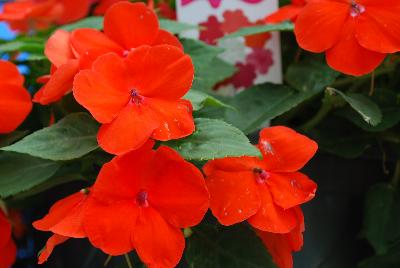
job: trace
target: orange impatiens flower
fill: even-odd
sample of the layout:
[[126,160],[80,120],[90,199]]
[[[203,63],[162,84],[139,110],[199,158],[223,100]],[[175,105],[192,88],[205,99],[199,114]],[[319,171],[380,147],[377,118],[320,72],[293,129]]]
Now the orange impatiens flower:
[[292,0],[291,3],[280,8],[275,12],[270,15],[269,15],[263,20],[267,23],[280,23],[284,21],[296,21],[297,17],[306,4],[306,0]]
[[400,51],[400,1],[396,0],[312,0],[303,8],[296,21],[295,28],[295,33],[297,41],[302,48],[315,53],[326,52],[327,63],[334,69],[344,73],[356,76],[366,74],[374,70],[384,59],[387,53],[394,53]]
[[8,133],[14,131],[25,119],[32,109],[31,97],[28,91],[23,87],[24,77],[19,72],[16,66],[10,62],[6,61],[0,60],[0,133]]
[[118,2],[127,1],[129,0],[99,0],[97,5],[95,9],[94,10],[94,14],[97,15],[104,15],[109,8],[114,4]]
[[96,60],[91,70],[83,70],[75,77],[73,92],[75,99],[82,105],[90,111],[94,118],[102,124],[97,137],[99,144],[105,151],[115,154],[122,154],[140,147],[150,138],[163,141],[182,138],[191,134],[195,128],[192,113],[192,107],[189,101],[181,99],[190,89],[194,74],[194,68],[190,57],[174,46],[167,45],[153,46],[141,46],[132,51],[124,59],[113,53],[102,56]]
[[3,6],[3,10],[0,14],[0,21],[4,21],[8,22],[11,28],[18,31],[25,32],[34,29],[45,29],[54,23],[61,24],[66,24],[80,19],[84,17],[88,14],[91,2],[90,0],[19,0],[11,3],[7,3]]
[[71,91],[73,80],[79,69],[79,60],[73,53],[73,51],[70,45],[70,33],[63,30],[58,30],[50,37],[46,44],[45,50],[45,54],[52,64],[50,76],[40,77],[39,83],[44,79],[45,84],[34,96],[33,101],[44,105],[58,100]]
[[0,206],[0,268],[9,268],[15,261],[17,252],[16,247],[12,238],[12,230],[11,225],[4,212]]
[[317,143],[287,127],[277,126],[263,129],[260,133],[259,148],[263,156],[263,160],[256,157],[232,157],[210,161],[203,168],[206,175],[206,182],[211,196],[210,207],[215,217],[224,225],[231,225],[247,220],[254,228],[264,231],[276,233],[287,233],[293,230],[298,224],[298,218],[296,214],[296,207],[300,204],[307,202],[314,197],[317,185],[305,175],[297,171],[309,161],[317,150]]
[[87,235],[92,244],[110,255],[121,255],[135,250],[143,262],[149,267],[175,267],[181,258],[185,245],[185,240],[181,228],[197,225],[202,219],[208,208],[209,202],[209,195],[201,172],[192,164],[186,161],[177,153],[166,146],[162,146],[155,150],[151,150],[152,143],[148,143],[140,149],[121,156],[117,156],[110,162],[103,166],[92,190],[92,198],[88,199],[87,210],[84,217],[84,224]]
[[106,13],[104,19],[104,33],[98,30],[86,28],[82,29],[78,29],[70,33],[60,30],[54,33],[47,42],[45,52],[52,64],[52,70],[48,82],[34,95],[34,101],[44,105],[60,100],[63,96],[71,91],[72,87],[72,81],[79,70],[88,69],[92,68],[92,63],[100,56],[112,52],[117,54],[122,57],[127,55],[130,50],[142,45],[150,45],[169,44],[181,48],[182,46],[177,38],[167,31],[160,29],[157,17],[154,12],[142,3],[136,3],[122,2],[113,5]]
[[83,225],[83,214],[85,210],[88,198],[90,194],[90,189],[84,189],[79,192],[69,196],[55,203],[51,208],[48,214],[44,218],[33,223],[33,225],[37,230],[52,232],[53,234],[47,242],[45,248],[40,252],[39,259],[39,264],[44,263],[50,256],[55,246],[64,242],[70,238],[82,238],[86,237]]
[[292,252],[300,251],[303,245],[303,233],[305,229],[304,224],[304,217],[300,207],[295,208],[299,224],[289,233],[281,234],[260,231],[256,231],[258,235],[261,239],[268,251],[279,268],[293,268],[293,263]]

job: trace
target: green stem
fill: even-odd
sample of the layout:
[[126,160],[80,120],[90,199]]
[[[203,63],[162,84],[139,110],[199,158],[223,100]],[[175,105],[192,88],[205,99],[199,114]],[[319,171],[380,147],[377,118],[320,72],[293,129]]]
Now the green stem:
[[308,121],[303,125],[300,128],[306,132],[307,132],[313,128],[321,122],[329,113],[332,110],[333,106],[332,102],[330,101],[325,98],[323,101],[322,105],[318,112]]
[[110,262],[112,258],[112,257],[113,256],[109,255],[104,263],[104,267],[107,267]]
[[124,254],[127,264],[129,268],[133,268],[133,265],[128,254]]
[[400,181],[400,160],[397,160],[395,169],[391,183],[395,188],[397,187]]
[[374,94],[375,88],[375,72],[374,70],[371,74],[371,80],[370,87],[369,96],[372,96]]

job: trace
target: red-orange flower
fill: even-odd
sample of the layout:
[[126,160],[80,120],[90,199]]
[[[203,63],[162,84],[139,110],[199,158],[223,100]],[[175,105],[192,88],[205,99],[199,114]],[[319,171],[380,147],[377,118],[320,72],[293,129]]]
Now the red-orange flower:
[[298,219],[298,225],[289,233],[283,234],[279,234],[261,231],[257,230],[256,232],[263,242],[265,246],[268,250],[272,257],[274,262],[278,265],[279,268],[293,268],[293,263],[292,252],[300,251],[303,245],[303,233],[305,229],[304,224],[304,217],[300,207],[295,208],[296,215]]
[[[33,101],[44,105],[58,100],[71,91],[74,77],[79,70],[79,59],[74,54],[70,44],[70,33],[63,30],[58,30],[50,37],[46,44],[45,50],[45,54],[52,64],[50,76],[46,76],[44,81],[46,82],[41,89],[38,90],[34,96]],[[43,77],[40,78],[42,81]]]
[[90,0],[20,0],[15,2],[7,3],[3,6],[3,11],[0,15],[0,19],[9,23],[11,28],[18,31],[25,32],[34,29],[44,29],[48,27],[53,23],[62,24],[67,24],[82,18],[88,14],[91,2]]
[[263,20],[267,23],[280,23],[284,21],[291,21],[295,22],[297,18],[297,17],[306,4],[306,0],[292,0],[291,3],[280,8],[275,12],[270,15],[269,15]]
[[114,52],[121,56],[126,56],[130,50],[142,45],[150,45],[169,44],[181,48],[182,46],[177,38],[167,31],[160,29],[157,17],[154,12],[142,3],[136,3],[122,2],[113,5],[106,13],[104,20],[104,33],[98,30],[86,28],[73,31],[71,34],[65,31],[59,30],[51,36],[46,45],[45,53],[51,62],[52,66],[51,75],[48,81],[34,96],[34,101],[45,105],[59,100],[72,89],[72,81],[79,70],[88,69],[92,68],[92,63],[100,56],[107,53]]
[[52,232],[53,234],[48,240],[44,249],[40,252],[39,259],[39,265],[45,262],[51,254],[55,246],[65,241],[70,238],[82,238],[86,237],[83,224],[83,212],[84,214],[90,190],[84,189],[57,202],[52,206],[48,214],[42,219],[34,222],[33,225],[37,230]]
[[97,15],[104,15],[109,8],[114,4],[118,2],[127,1],[129,0],[99,0],[97,5],[95,9],[94,10],[94,14]]
[[305,175],[298,172],[316,152],[317,144],[308,138],[286,127],[278,126],[263,129],[260,133],[259,148],[263,156],[263,160],[256,157],[235,157],[213,160],[207,163],[203,169],[206,175],[206,182],[211,196],[210,207],[215,217],[224,225],[230,225],[247,220],[254,228],[264,231],[276,233],[287,233],[293,230],[298,224],[295,207],[314,198],[317,185]]
[[0,133],[8,133],[14,131],[25,119],[31,110],[32,106],[31,98],[29,92],[23,87],[24,77],[19,72],[16,66],[10,62],[0,60],[0,129]]
[[128,53],[127,58],[122,58],[113,53],[102,56],[95,62],[92,69],[81,71],[75,79],[73,92],[76,100],[91,112],[94,118],[102,124],[97,137],[99,144],[105,151],[115,154],[122,154],[140,147],[150,138],[163,141],[180,138],[190,135],[195,129],[192,113],[192,107],[189,101],[181,99],[191,87],[194,74],[194,70],[191,59],[178,48],[167,45],[153,46],[141,46]]
[[334,69],[344,73],[357,76],[371,72],[383,61],[387,53],[394,53],[400,51],[400,1],[396,0],[387,0],[383,1],[369,0],[313,0],[306,5],[297,18],[295,26],[295,32],[297,41],[302,48],[315,53],[326,52],[327,63]]
[[0,268],[8,268],[15,262],[16,256],[16,247],[12,238],[12,234],[11,225],[4,212],[0,206],[0,262]]
[[208,208],[209,202],[209,197],[202,174],[194,165],[186,161],[177,153],[164,145],[155,150],[151,150],[152,143],[148,143],[140,149],[115,158],[103,166],[92,190],[92,198],[88,200],[87,211],[84,217],[84,222],[87,235],[91,243],[111,255],[121,255],[136,250],[142,261],[149,267],[175,267],[181,258],[185,244],[185,240],[181,228],[193,226],[200,222]]

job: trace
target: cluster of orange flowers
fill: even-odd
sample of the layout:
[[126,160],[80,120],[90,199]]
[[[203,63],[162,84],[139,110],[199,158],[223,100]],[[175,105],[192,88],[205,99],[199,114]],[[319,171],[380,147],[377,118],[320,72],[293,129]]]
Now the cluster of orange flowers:
[[327,63],[332,68],[346,74],[358,76],[370,73],[382,63],[388,53],[395,53],[400,51],[400,2],[396,0],[292,0],[291,4],[282,8],[277,12],[269,16],[264,20],[268,23],[276,23],[291,19],[295,24],[295,33],[297,41],[300,47],[308,51],[316,53],[325,52]]
[[[116,156],[103,166],[94,185],[57,202],[50,210],[49,214],[33,224],[36,229],[53,233],[39,257],[39,263],[45,262],[55,246],[71,238],[88,238],[93,245],[109,255],[120,255],[136,250],[141,260],[149,267],[174,267],[179,263],[185,246],[185,240],[181,229],[198,225],[209,208],[221,224],[229,226],[246,220],[254,228],[272,255],[275,261],[281,268],[292,267],[291,252],[299,250],[303,243],[304,220],[300,205],[314,198],[317,185],[299,171],[317,152],[317,144],[308,138],[286,127],[272,127],[261,130],[258,147],[262,154],[262,158],[244,156],[212,160],[205,165],[202,172],[167,146],[154,147],[154,141],[165,141],[182,138],[192,134],[195,129],[191,103],[181,98],[191,89],[194,75],[194,68],[190,57],[184,53],[182,45],[174,35],[160,28],[156,13],[142,3],[123,2],[112,5],[104,15],[104,32],[92,29],[78,29],[71,32],[57,30],[47,42],[45,52],[52,64],[51,73],[39,79],[45,84],[34,96],[33,101],[45,105],[59,100],[72,89],[76,101],[88,110],[96,120],[102,124],[97,137],[101,148]],[[14,65],[0,60],[0,133],[7,133],[16,129],[30,112],[32,105],[29,93],[23,87],[24,80]],[[8,267],[15,257],[15,247],[11,238],[11,228],[4,214],[0,209],[0,266]],[[29,16],[40,13],[30,8]],[[38,1],[44,8],[49,1]],[[78,17],[68,15],[68,21]],[[60,10],[69,10],[65,4]],[[52,14],[56,11],[45,9]],[[52,18],[46,13],[46,19]]]

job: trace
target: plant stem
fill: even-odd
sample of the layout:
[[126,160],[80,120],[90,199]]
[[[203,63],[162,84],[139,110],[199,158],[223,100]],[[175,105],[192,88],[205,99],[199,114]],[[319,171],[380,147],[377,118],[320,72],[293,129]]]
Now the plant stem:
[[307,132],[320,123],[329,113],[332,110],[333,106],[332,102],[328,100],[325,98],[323,101],[322,105],[318,112],[308,121],[303,125],[300,128]]
[[397,188],[398,185],[400,181],[400,160],[397,160],[395,169],[391,183],[393,186],[393,187]]
[[375,72],[374,70],[371,74],[371,82],[370,87],[369,96],[372,96],[374,94],[375,88]]
[[104,263],[104,267],[107,267],[110,262],[112,258],[112,257],[113,256],[109,255]]
[[133,268],[133,267],[132,263],[128,254],[124,254],[127,264],[129,268]]

